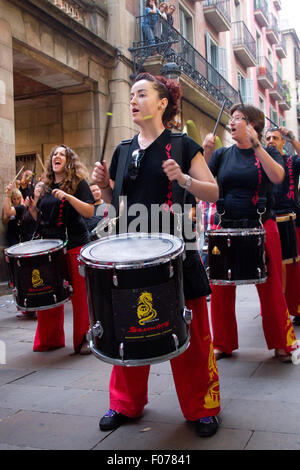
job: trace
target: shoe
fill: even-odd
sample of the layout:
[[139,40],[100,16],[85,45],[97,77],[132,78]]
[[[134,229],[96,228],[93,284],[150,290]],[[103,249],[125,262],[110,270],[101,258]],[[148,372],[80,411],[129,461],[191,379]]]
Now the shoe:
[[214,349],[214,352],[216,360],[223,359],[221,358],[231,357],[231,354],[229,354],[217,349]]
[[292,323],[293,323],[294,326],[300,326],[300,318],[299,316],[295,316]]
[[218,420],[216,416],[208,416],[210,417],[201,418],[197,421],[196,426],[196,434],[200,437],[210,437],[214,435],[217,431],[219,426]]
[[87,340],[84,340],[80,348],[79,353],[81,355],[88,355],[92,353],[91,348],[90,350],[89,344]]
[[290,353],[286,353],[286,351],[282,349],[275,349],[274,356],[275,354],[275,358],[277,358],[280,362],[287,363],[291,363],[292,361],[292,354]]
[[30,311],[26,312],[22,311],[18,311],[17,315],[16,313],[16,318],[21,319],[37,319],[37,313],[34,311]]
[[128,417],[122,414],[111,409],[109,409],[105,415],[100,419],[99,426],[101,431],[113,430],[116,429],[122,425],[122,424],[131,419],[131,418]]

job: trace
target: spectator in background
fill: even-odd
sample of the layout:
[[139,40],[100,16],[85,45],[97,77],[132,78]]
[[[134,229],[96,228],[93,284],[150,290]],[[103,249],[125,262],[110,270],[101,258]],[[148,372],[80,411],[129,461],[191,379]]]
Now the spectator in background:
[[[147,45],[151,45],[155,44],[155,30],[157,21],[160,13],[156,5],[156,0],[146,0],[145,14],[142,19],[142,28],[144,37],[144,41],[145,41]],[[153,54],[157,52],[154,51]]]
[[101,191],[100,187],[96,184],[90,184],[90,189],[93,195],[95,201],[94,206],[94,213],[92,217],[90,218],[84,218],[89,234],[96,227],[99,222],[103,219],[104,213],[105,204],[101,197]]
[[24,200],[25,200],[27,196],[32,196],[33,192],[32,183],[33,172],[30,170],[25,170],[22,175],[20,182],[20,188],[19,188],[22,194]]
[[171,4],[168,6],[167,15],[167,20],[171,25],[172,27],[174,23],[174,17],[173,17],[175,10],[176,9],[175,4]]
[[13,189],[13,183],[10,183],[5,190],[5,196],[2,215],[4,224],[7,225],[6,238],[8,246],[11,246],[20,243],[21,239],[20,238],[21,230],[20,232],[21,223],[21,219],[25,209],[24,203],[21,192],[17,189]]

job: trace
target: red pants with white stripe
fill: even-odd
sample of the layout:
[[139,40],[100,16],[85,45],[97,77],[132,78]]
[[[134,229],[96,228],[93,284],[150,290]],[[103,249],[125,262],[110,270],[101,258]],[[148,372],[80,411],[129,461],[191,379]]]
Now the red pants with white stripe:
[[[277,224],[274,220],[268,219],[264,225],[266,232],[266,240],[265,245],[267,264],[268,277],[265,283],[256,285],[260,301],[261,308],[262,324],[267,345],[269,349],[283,349],[288,353],[297,348],[297,342],[295,334],[290,318],[286,302],[282,289],[282,274],[281,247]],[[222,286],[212,285],[211,308],[211,315],[214,347],[226,353],[230,354],[233,350],[238,349],[238,334],[235,311],[235,302],[236,286]]]
[[[283,265],[284,275],[283,274],[284,284],[283,288],[286,300],[290,315],[296,316],[300,316],[300,261],[297,262]],[[300,256],[300,227],[296,227],[297,235],[298,249],[298,253]]]
[[[195,421],[203,417],[218,415],[220,408],[219,383],[217,367],[213,350],[210,332],[206,299],[202,298],[186,301],[186,306],[193,310],[193,319],[191,325],[191,338],[190,345],[185,352],[170,361],[177,394],[183,414],[188,421]],[[132,418],[141,415],[148,400],[148,381],[150,366],[127,367],[119,366],[113,366],[110,382],[110,408]]]
[[[79,351],[89,327],[89,320],[85,281],[84,277],[79,274],[77,257],[81,247],[77,247],[67,251],[67,260],[69,275],[73,289],[73,294],[71,298],[73,310],[73,345],[75,353]],[[63,347],[65,346],[64,321],[64,304],[57,307],[37,312],[38,323],[33,348],[34,351],[46,351]]]

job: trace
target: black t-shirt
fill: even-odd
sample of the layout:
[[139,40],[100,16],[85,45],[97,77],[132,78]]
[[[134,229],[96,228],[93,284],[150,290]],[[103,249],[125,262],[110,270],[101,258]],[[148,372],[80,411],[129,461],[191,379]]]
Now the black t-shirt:
[[[49,192],[39,199],[37,206],[39,213],[39,220],[38,233],[44,238],[56,238],[64,240],[68,239],[67,248],[68,249],[74,248],[86,244],[89,240],[89,236],[87,228],[82,216],[76,211],[68,201],[61,201],[56,198]],[[87,181],[83,179],[79,183],[74,196],[82,201],[90,204],[94,204],[94,199]],[[59,188],[59,184],[54,184],[51,188],[51,190]]]
[[273,189],[274,205],[274,210],[276,214],[281,214],[291,212],[295,212],[297,216],[296,223],[300,227],[300,214],[299,193],[298,186],[300,170],[300,159],[298,155],[282,155],[285,169],[285,177],[284,182],[278,185],[274,185]]
[[[225,219],[258,219],[257,209],[259,198],[266,197],[266,213],[264,219],[274,217],[272,210],[272,191],[273,185],[266,174],[253,149],[239,149],[236,144],[231,147],[218,149],[214,152],[209,163],[209,167],[211,171],[217,178],[220,189],[220,195],[224,200]],[[281,154],[273,147],[265,149],[274,160],[283,166],[283,162]]]
[[[162,133],[146,150],[141,162],[137,178],[133,181],[128,174],[128,168],[133,150],[139,149],[137,134],[132,141],[128,153],[127,163],[125,169],[123,189],[123,193],[127,198],[127,214],[134,205],[138,203],[142,204],[147,207],[148,221],[147,232],[167,232],[162,225],[156,226],[151,218],[151,207],[155,205],[168,207],[172,199],[172,191],[170,187],[170,182],[165,173],[162,167],[163,161],[172,157],[171,131],[166,129]],[[184,292],[186,300],[209,294],[210,290],[196,246],[193,252],[191,249],[186,252],[187,257],[184,262]],[[186,135],[182,135],[182,163],[181,168],[184,174],[189,172],[192,160],[195,156],[202,148],[192,139]],[[110,170],[110,178],[115,181],[121,144],[116,149],[113,155]],[[127,215],[128,225],[137,215]],[[187,203],[191,204],[193,197],[188,193]],[[172,219],[169,233],[172,232]]]
[[12,246],[21,242],[21,222],[23,214],[25,210],[25,206],[24,205],[20,205],[15,207],[14,208],[16,212],[16,215],[11,217],[7,224],[6,237],[7,242],[8,246]]

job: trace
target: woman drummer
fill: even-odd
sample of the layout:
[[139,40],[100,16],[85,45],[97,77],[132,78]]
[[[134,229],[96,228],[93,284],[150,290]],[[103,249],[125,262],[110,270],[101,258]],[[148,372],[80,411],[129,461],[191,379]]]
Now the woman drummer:
[[[215,137],[210,133],[204,140],[205,157],[213,174],[217,177],[221,196],[222,208],[218,207],[219,213],[223,213],[221,226],[225,228],[232,228],[260,226],[260,214],[264,213],[261,218],[266,234],[265,247],[268,277],[265,283],[256,285],[260,300],[263,329],[268,348],[275,349],[275,355],[281,362],[291,362],[291,354],[298,346],[294,330],[289,315],[287,305],[282,290],[282,273],[280,240],[276,222],[272,209],[272,184],[279,184],[284,178],[283,162],[280,153],[272,147],[266,151],[260,143],[264,126],[264,114],[255,106],[236,104],[231,110],[231,118],[230,122],[231,134],[236,144],[229,148],[220,148],[212,153]],[[211,304],[211,312],[214,348],[217,359],[231,355],[232,351],[238,348],[238,335],[235,314],[235,298],[236,286],[213,285],[212,289]]]
[[[73,308],[73,344],[75,352],[88,353],[87,344],[85,336],[89,328],[89,320],[84,278],[79,275],[77,258],[81,247],[89,241],[89,237],[83,217],[92,217],[94,200],[87,179],[87,171],[73,150],[65,145],[57,145],[52,151],[46,166],[45,187],[45,193],[36,204],[31,200],[31,210],[34,217],[38,222],[36,236],[44,238],[60,239],[66,242],[67,252],[67,262],[69,279],[73,288],[72,304]],[[33,351],[43,351],[65,347],[64,326],[64,305],[38,312],[38,324],[33,347]]]
[[[178,165],[172,157],[173,147],[171,141],[171,132],[168,128],[170,123],[179,110],[179,106],[181,94],[180,85],[174,81],[144,73],[138,75],[131,89],[130,108],[133,121],[139,128],[140,132],[132,140],[127,156],[129,160],[123,179],[123,194],[127,195],[128,213],[132,204],[141,203],[148,209],[148,217],[151,212],[151,207],[155,204],[172,207],[172,194],[169,183],[176,181],[193,196],[214,202],[218,196],[218,188],[200,152],[200,146],[186,135],[182,136],[182,166]],[[187,307],[193,310],[193,318],[191,326],[191,340],[189,348],[182,354],[171,360],[172,370],[177,393],[182,411],[187,420],[196,422],[196,431],[199,436],[211,436],[217,431],[218,421],[216,417],[220,410],[218,374],[211,341],[206,300],[206,294],[200,296],[201,289],[199,273],[200,259],[195,245],[191,260],[189,277],[184,268],[184,288]],[[101,430],[115,429],[128,419],[140,416],[147,402],[147,386],[150,366],[131,367],[113,366],[110,384],[110,409],[101,419],[99,425]],[[93,179],[101,187],[103,200],[108,203],[112,201],[113,189],[115,183],[121,144],[114,153],[109,172],[105,162],[95,164]],[[141,158],[135,166],[137,149]],[[132,172],[134,166],[136,171]]]

